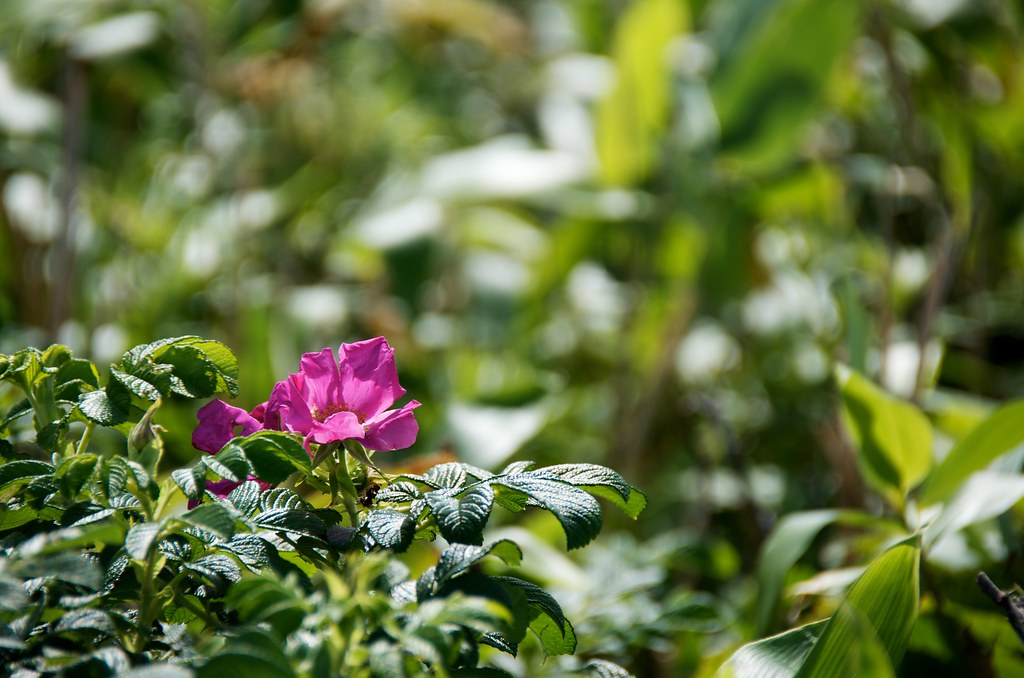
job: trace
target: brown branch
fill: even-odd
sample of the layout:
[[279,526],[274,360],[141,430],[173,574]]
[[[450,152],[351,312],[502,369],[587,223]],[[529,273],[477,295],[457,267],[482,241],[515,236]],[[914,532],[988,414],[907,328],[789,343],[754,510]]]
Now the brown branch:
[[1019,600],[1019,596],[1012,595],[998,588],[984,572],[979,572],[977,580],[981,590],[1003,610],[1010,624],[1020,639],[1024,644],[1024,610]]

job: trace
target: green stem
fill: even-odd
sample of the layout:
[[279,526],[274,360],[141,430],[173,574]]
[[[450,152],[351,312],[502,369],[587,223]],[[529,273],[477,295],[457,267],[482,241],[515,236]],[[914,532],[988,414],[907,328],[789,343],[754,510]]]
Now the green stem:
[[335,463],[331,473],[332,483],[332,490],[334,487],[334,480],[336,477],[341,486],[341,497],[351,521],[353,527],[358,528],[359,524],[359,515],[355,500],[357,496],[357,492],[350,476],[348,472],[346,460],[343,455],[339,459],[336,454],[332,459]]
[[88,445],[91,439],[95,424],[93,421],[89,421],[86,426],[84,432],[75,452],[76,456],[81,454],[87,451]]

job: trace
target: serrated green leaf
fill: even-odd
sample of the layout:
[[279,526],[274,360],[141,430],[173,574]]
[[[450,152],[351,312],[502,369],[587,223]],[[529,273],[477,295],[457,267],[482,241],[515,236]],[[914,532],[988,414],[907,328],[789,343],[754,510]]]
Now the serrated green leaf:
[[71,359],[61,365],[54,377],[54,391],[55,397],[61,400],[77,401],[81,394],[99,388],[99,374],[97,368],[92,362],[82,359]]
[[534,584],[515,577],[505,576],[496,576],[494,580],[507,587],[511,587],[522,592],[529,606],[550,617],[556,626],[561,627],[565,619],[564,614],[559,604],[548,592]]
[[203,497],[205,491],[206,471],[206,467],[202,462],[191,467],[182,469],[176,469],[170,473],[172,478],[188,499],[198,501]]
[[503,539],[484,546],[454,544],[445,549],[440,556],[437,565],[427,570],[417,582],[417,598],[422,600],[437,591],[449,581],[467,570],[488,555],[494,555],[509,565],[518,565],[523,555],[518,545],[511,541]]
[[89,608],[78,610],[73,610],[65,613],[55,628],[56,632],[80,630],[84,629],[101,632],[107,635],[112,635],[116,633],[116,629],[107,611],[100,609]]
[[431,484],[439,488],[460,488],[466,483],[466,473],[465,469],[461,463],[451,462],[434,466],[424,473],[422,477]]
[[433,515],[443,537],[449,542],[480,545],[483,541],[483,531],[489,517],[494,498],[494,491],[486,483],[471,488],[459,497],[450,496],[449,491],[440,490],[423,495]]
[[230,492],[227,498],[228,502],[238,510],[242,515],[247,516],[251,515],[260,505],[260,500],[263,489],[257,481],[246,481]]
[[592,659],[585,664],[583,668],[585,674],[599,678],[633,678],[633,675],[623,667],[608,660],[596,659]]
[[859,450],[859,456],[867,478],[882,492],[892,499],[900,500],[925,477],[932,465],[932,427],[926,417],[913,405],[890,396],[862,376],[843,366],[838,366],[836,372],[843,400],[844,418]]
[[288,488],[274,488],[263,493],[260,498],[260,506],[262,511],[269,511],[279,509],[287,509],[308,508],[309,504],[296,493],[292,490]]
[[567,619],[560,625],[547,615],[538,615],[530,624],[529,628],[537,637],[540,642],[546,656],[568,655],[575,652],[577,641],[573,627]]
[[391,509],[380,509],[369,512],[360,528],[368,534],[376,545],[399,552],[403,552],[413,540],[415,529],[415,522],[410,515]]
[[47,424],[40,429],[36,440],[37,444],[45,451],[50,454],[61,452],[61,440],[68,430],[67,417],[63,417]]
[[33,410],[29,399],[23,399],[14,405],[0,421],[0,431],[6,431],[13,422],[20,418],[33,413]]
[[163,366],[154,366],[148,371],[144,372],[148,379],[135,374],[131,374],[112,366],[111,371],[111,380],[115,380],[119,383],[128,391],[148,401],[155,401],[163,395],[169,395],[166,388],[162,388],[155,383],[163,376],[167,376],[169,369],[159,369]]
[[124,547],[129,556],[134,559],[142,561],[147,559],[158,538],[162,528],[161,524],[155,523],[141,523],[132,527],[126,535]]
[[[595,499],[587,493],[543,471],[534,471],[510,476],[498,476],[487,481],[493,487],[505,488],[529,497],[532,503],[549,511],[558,519],[564,530],[567,540],[567,545],[570,550],[584,546],[597,536],[602,526],[602,516],[600,507]],[[497,490],[500,497],[501,491]]]
[[71,500],[75,498],[88,481],[92,478],[98,462],[98,456],[86,453],[77,455],[67,460],[57,469],[55,476],[59,478],[66,497]]
[[128,421],[131,415],[131,393],[117,381],[112,380],[105,388],[84,393],[78,398],[77,407],[82,415],[92,422],[105,426],[113,426]]
[[314,514],[304,509],[275,509],[257,515],[254,519],[255,524],[261,528],[303,535],[323,540],[327,529],[326,523]]
[[29,392],[36,381],[43,374],[43,366],[41,360],[41,353],[36,348],[29,348],[17,352],[7,357],[7,368],[0,377],[4,380],[17,385],[25,392]]
[[234,482],[243,482],[250,472],[251,468],[243,450],[234,442],[230,442],[215,455],[211,456],[203,456],[201,460],[209,469],[222,478]]
[[201,505],[184,514],[179,517],[183,522],[209,531],[225,539],[230,539],[234,533],[234,521],[229,511],[219,504],[210,503]]
[[30,480],[37,477],[50,475],[54,473],[54,467],[47,463],[39,461],[29,460],[19,460],[0,465],[0,490],[16,483]]
[[988,466],[992,461],[1020,445],[1024,442],[1024,400],[1017,400],[1003,406],[973,429],[966,437],[954,446],[943,460],[932,472],[923,488],[920,499],[922,505],[926,506],[950,498],[969,475]]
[[892,667],[899,666],[917,618],[920,592],[919,579],[920,539],[915,537],[892,547],[872,562],[862,576],[854,583],[834,615],[830,618],[821,635],[797,674],[798,678],[821,678],[844,675],[858,675],[858,668],[866,656],[872,659],[871,644],[875,638],[881,643]]
[[244,438],[236,439],[235,443],[242,449],[251,466],[255,476],[267,483],[276,483],[283,482],[297,470],[307,475],[312,471],[310,458],[301,442],[292,435],[277,431],[261,431]]
[[241,579],[241,571],[237,564],[228,556],[216,554],[210,554],[186,565],[187,569],[204,577],[217,587],[221,586],[226,582],[234,583]]
[[241,562],[251,570],[258,571],[268,565],[269,561],[267,542],[258,536],[250,534],[237,534],[228,542],[219,545],[218,548],[229,551],[238,557]]
[[416,485],[408,481],[398,481],[386,487],[378,492],[376,496],[376,501],[380,503],[406,503],[414,501],[423,495]]
[[227,392],[233,397],[238,396],[238,365],[236,357],[226,346],[219,342],[195,336],[182,336],[149,345],[151,349],[149,353],[154,361],[166,363],[173,366],[175,375],[187,392],[195,394],[191,397],[207,397],[219,392]]
[[824,630],[828,619],[795,628],[780,634],[745,645],[735,652],[716,674],[722,678],[792,678],[799,670]]
[[608,500],[632,519],[636,519],[647,505],[647,499],[645,494],[627,483],[620,474],[603,466],[591,464],[563,464],[543,468],[542,471],[555,475],[560,479],[591,494]]

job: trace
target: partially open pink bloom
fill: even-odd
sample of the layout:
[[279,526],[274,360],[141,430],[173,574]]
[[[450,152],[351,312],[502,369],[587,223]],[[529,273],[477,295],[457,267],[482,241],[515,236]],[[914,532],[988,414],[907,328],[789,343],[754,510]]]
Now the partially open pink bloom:
[[228,441],[237,436],[249,435],[264,428],[262,417],[266,403],[257,406],[251,414],[240,408],[234,407],[220,400],[213,400],[196,413],[200,423],[193,432],[192,441],[194,447],[211,454],[216,454]]
[[338,360],[331,348],[303,355],[300,362],[300,371],[275,386],[266,407],[265,427],[299,433],[304,436],[307,449],[310,442],[325,444],[352,439],[373,450],[396,450],[412,445],[418,433],[418,425],[412,411],[421,404],[414,400],[399,409],[387,409],[407,392],[399,385],[393,350],[382,336],[369,340],[340,346]]

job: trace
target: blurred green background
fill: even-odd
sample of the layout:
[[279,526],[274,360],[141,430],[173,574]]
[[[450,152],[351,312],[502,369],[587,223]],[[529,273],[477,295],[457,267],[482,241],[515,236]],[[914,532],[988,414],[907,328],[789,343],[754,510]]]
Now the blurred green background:
[[[493,469],[514,458],[607,463],[649,494],[650,508],[635,525],[608,512],[603,540],[571,560],[552,552],[531,566],[554,587],[580,631],[582,654],[616,659],[642,675],[687,675],[707,670],[741,639],[750,639],[751,574],[761,544],[779,514],[816,507],[879,507],[861,482],[837,413],[831,366],[844,361],[924,408],[952,440],[999,401],[1024,394],[1024,22],[1017,2],[955,0],[529,0],[517,3],[488,0],[5,0],[0,21],[0,352],[59,341],[102,364],[134,344],[191,332],[226,342],[240,358],[243,408],[258,404],[306,351],[382,334],[395,346],[403,385],[420,402],[421,437],[413,449],[380,461],[417,465],[448,456]],[[160,410],[174,464],[189,460],[193,410],[173,404]],[[852,556],[826,549],[802,563],[808,573]],[[557,529],[541,519],[523,539],[558,540]],[[602,565],[601,549],[616,551],[631,567]]]

